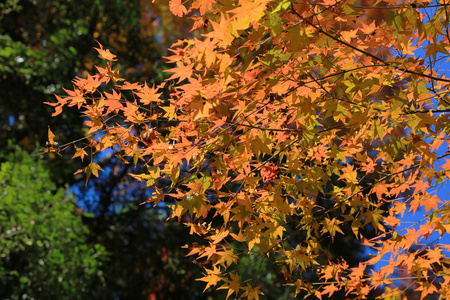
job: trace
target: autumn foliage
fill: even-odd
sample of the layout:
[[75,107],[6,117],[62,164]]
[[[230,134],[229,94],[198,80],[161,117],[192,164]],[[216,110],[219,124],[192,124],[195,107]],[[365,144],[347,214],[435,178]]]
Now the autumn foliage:
[[[66,106],[76,106],[86,120],[87,134],[85,140],[60,146],[58,150],[74,145],[75,156],[90,160],[84,172],[97,176],[101,168],[91,159],[95,153],[112,148],[125,163],[145,166],[145,170],[130,175],[155,191],[147,203],[167,202],[172,209],[172,218],[177,218],[203,239],[205,243],[189,245],[189,252],[205,269],[205,285],[228,290],[228,296],[258,299],[261,293],[257,278],[241,278],[239,260],[250,253],[259,260],[275,257],[287,285],[296,286],[296,292],[321,298],[342,290],[349,297],[362,299],[377,288],[384,288],[383,297],[404,298],[404,290],[397,284],[398,274],[407,274],[420,298],[434,293],[444,299],[450,293],[449,246],[439,240],[450,231],[450,209],[447,201],[438,197],[435,190],[450,178],[449,140],[450,81],[439,67],[441,62],[450,58],[449,8],[446,2],[351,1],[229,0],[171,0],[168,7],[175,16],[191,19],[195,37],[174,43],[168,60],[171,76],[159,86],[126,82],[115,67],[115,55],[100,45],[96,49],[106,64],[86,78],[76,78],[66,97],[57,96],[54,117]],[[348,233],[374,255],[354,267],[338,257],[329,257],[320,243],[325,238],[332,239]],[[403,216],[416,213],[424,215],[414,224],[403,224]],[[306,272],[316,274],[318,282],[305,280]],[[373,267],[382,260],[389,261],[380,268]],[[303,239],[295,240],[299,231]]]

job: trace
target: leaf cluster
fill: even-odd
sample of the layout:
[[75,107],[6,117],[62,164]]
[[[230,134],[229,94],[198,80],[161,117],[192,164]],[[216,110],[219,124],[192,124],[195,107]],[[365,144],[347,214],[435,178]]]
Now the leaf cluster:
[[[243,268],[238,263],[246,256],[258,257],[251,264],[261,262],[267,257],[275,257],[286,284],[295,287],[295,293],[320,299],[338,294],[364,299],[381,288],[385,289],[384,297],[404,297],[408,289],[394,286],[401,272],[409,274],[422,299],[434,292],[445,298],[448,293],[448,246],[439,239],[448,232],[449,206],[432,191],[449,178],[448,151],[449,80],[438,67],[440,59],[449,58],[448,15],[446,5],[422,2],[420,8],[408,2],[383,1],[383,6],[360,5],[353,0],[331,1],[219,1],[197,0],[184,2],[172,0],[168,6],[175,16],[191,16],[195,29],[203,27],[206,31],[201,38],[181,40],[172,45],[172,54],[166,59],[175,66],[168,70],[172,75],[160,85],[124,81],[114,66],[116,57],[100,46],[97,50],[106,63],[96,74],[74,80],[74,86],[65,97],[57,97],[54,116],[60,114],[66,106],[80,108],[89,128],[85,144],[76,146],[94,154],[110,148],[123,162],[146,165],[146,172],[131,175],[155,191],[145,203],[168,202],[172,210],[171,217],[183,221],[193,234],[203,237],[204,242],[191,245],[188,253],[204,263],[206,287],[217,286],[228,290],[228,296],[256,299],[264,293],[258,285],[258,274],[253,280],[239,276]],[[349,236],[374,255],[356,264],[323,246],[325,240],[331,245],[339,235]],[[422,209],[427,213],[422,220],[410,227],[402,226],[402,216]],[[372,268],[388,255],[390,264],[376,271]],[[85,170],[95,175],[99,167],[92,160]],[[431,245],[426,242],[434,231],[440,237]],[[413,55],[418,48],[427,49],[423,57]],[[414,248],[422,244],[429,249],[426,255],[420,255],[426,248]]]

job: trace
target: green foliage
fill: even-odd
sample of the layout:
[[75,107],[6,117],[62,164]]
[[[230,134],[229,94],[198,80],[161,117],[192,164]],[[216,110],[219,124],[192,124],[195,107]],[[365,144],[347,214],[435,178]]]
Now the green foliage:
[[0,13],[3,14],[7,14],[13,12],[11,11],[19,10],[20,8],[20,6],[18,4],[19,0],[6,0],[5,3],[0,3]]
[[82,223],[80,210],[75,206],[72,198],[66,196],[64,190],[56,188],[43,164],[29,156],[26,152],[17,149],[15,153],[10,154],[0,167],[0,242],[2,246],[0,252],[0,298],[5,299],[81,299],[89,293],[90,285],[99,283],[102,279],[102,274],[99,268],[105,260],[105,253],[104,248],[97,244],[86,244],[88,233]]

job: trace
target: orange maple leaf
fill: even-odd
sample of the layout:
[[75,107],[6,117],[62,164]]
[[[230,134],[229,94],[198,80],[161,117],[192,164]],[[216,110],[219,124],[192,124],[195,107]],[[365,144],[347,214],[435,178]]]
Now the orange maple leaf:
[[203,15],[205,14],[207,10],[212,10],[213,4],[217,3],[216,2],[215,0],[197,0],[192,4],[192,8],[199,8],[200,14]]
[[125,82],[122,86],[118,87],[123,90],[139,90],[141,87],[139,83],[136,83],[138,82],[132,84],[132,83],[125,81]]
[[177,62],[177,66],[178,67],[170,69],[164,71],[167,72],[172,72],[173,74],[168,80],[179,78],[178,80],[179,82],[190,77],[193,73],[192,65],[186,65],[182,62]]
[[77,105],[78,109],[80,109],[82,105],[86,103],[86,100],[84,99],[84,95],[81,90],[77,89],[74,89],[74,91],[68,90],[67,90],[63,88],[69,96],[64,99],[67,101],[71,100],[70,104],[67,105],[69,106],[73,106]]
[[100,44],[97,40],[97,44],[98,43],[100,48],[93,48],[96,49],[99,53],[101,58],[105,60],[111,61],[115,61],[118,59],[115,59],[116,55],[112,54],[109,49],[104,50],[102,44]]
[[134,92],[134,94],[138,96],[140,98],[140,102],[145,105],[147,105],[151,103],[152,102],[156,102],[160,100],[159,97],[160,97],[162,93],[157,93],[158,89],[159,88],[154,86],[152,87],[148,87],[146,82],[143,88],[138,92]]
[[214,265],[212,270],[208,269],[205,268],[206,271],[208,275],[202,278],[197,279],[195,280],[207,282],[207,284],[204,290],[205,291],[211,286],[215,286],[221,279],[220,275],[221,273],[220,269],[217,267],[215,266]]
[[57,153],[59,152],[58,143],[54,141],[54,138],[55,136],[52,131],[51,132],[49,125],[48,128],[48,140],[46,144],[46,148],[47,147],[44,151],[46,153],[54,152]]
[[223,240],[223,239],[229,235],[229,230],[224,230],[226,231],[220,232],[218,234],[211,236],[211,238],[213,242],[213,244],[216,244]]
[[206,256],[208,260],[212,255],[213,255],[217,253],[217,250],[216,245],[211,245],[213,246],[207,247],[206,246],[205,250],[202,255],[199,256],[199,258],[204,257]]
[[58,101],[57,103],[44,102],[44,104],[46,104],[55,107],[55,112],[51,114],[53,115],[51,116],[56,116],[60,114],[62,112],[63,108],[63,106],[67,103],[67,99],[64,99],[55,94],[55,96]]
[[363,32],[365,34],[370,34],[374,31],[375,31],[376,28],[375,19],[371,24],[367,25],[363,23],[361,24],[362,26],[363,27],[358,29]]
[[437,210],[438,208],[438,204],[443,202],[436,196],[438,195],[428,196],[430,195],[425,195],[423,200],[425,208],[426,213],[427,213],[432,209]]
[[185,6],[183,5],[181,0],[171,0],[169,3],[169,8],[170,10],[175,16],[182,17],[188,12]]
[[119,110],[123,109],[123,106],[120,100],[122,96],[121,94],[118,94],[114,89],[112,94],[110,94],[106,92],[104,93],[107,98],[106,97],[105,104],[106,108],[107,106],[107,110],[106,114],[108,114],[114,111],[118,114]]
[[220,22],[218,22],[210,21],[211,25],[212,25],[213,29],[210,33],[207,34],[207,36],[214,40],[216,40],[220,41],[222,46],[228,46],[234,39],[234,37],[231,32],[231,24],[229,18],[228,20],[222,12]]
[[94,93],[104,80],[98,75],[96,75],[92,76],[88,74],[88,78],[84,78],[76,77],[73,81],[74,84],[86,93]]
[[322,295],[326,294],[330,297],[334,292],[339,290],[334,284],[330,284],[326,286],[321,293]]

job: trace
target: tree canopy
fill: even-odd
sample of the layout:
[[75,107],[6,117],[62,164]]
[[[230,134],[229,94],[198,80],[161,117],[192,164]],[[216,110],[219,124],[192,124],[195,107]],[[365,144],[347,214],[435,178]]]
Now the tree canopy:
[[89,243],[88,230],[82,223],[81,211],[75,205],[73,198],[66,196],[64,188],[57,189],[50,179],[49,171],[45,169],[44,164],[29,156],[25,151],[16,149],[15,153],[1,159],[0,170],[0,240],[2,246],[0,252],[0,294],[2,299],[82,299],[87,296],[91,295],[91,289],[96,286],[102,286],[104,280],[101,269],[101,265],[106,263],[107,259],[104,247],[96,243]]
[[[94,160],[94,154],[108,149],[113,150],[124,163],[145,166],[145,170],[132,171],[131,176],[145,184],[152,194],[145,203],[170,205],[172,218],[178,219],[203,240],[188,246],[190,255],[202,263],[206,273],[202,279],[207,286],[227,290],[227,296],[258,299],[261,294],[262,273],[247,278],[241,262],[251,256],[250,266],[272,259],[277,264],[285,285],[295,286],[296,293],[321,299],[338,293],[355,298],[364,298],[382,288],[384,297],[404,298],[412,288],[423,298],[434,293],[444,299],[449,293],[449,246],[439,240],[448,233],[450,213],[448,201],[437,196],[436,191],[450,176],[448,144],[449,126],[449,82],[440,63],[450,56],[448,8],[446,2],[416,1],[412,2],[335,0],[311,1],[266,0],[258,1],[171,0],[168,7],[175,16],[191,19],[198,36],[173,43],[168,60],[173,66],[170,77],[159,85],[129,81],[118,72],[116,56],[100,44],[95,48],[104,62],[95,73],[75,79],[66,96],[56,96],[54,117],[59,115],[66,106],[79,108],[89,130],[85,139],[47,148],[46,152],[60,152],[73,145],[74,156],[88,161],[87,167],[78,171],[95,176],[103,169]],[[372,256],[355,263],[328,247],[342,235],[348,236]],[[402,216],[420,211],[426,212],[414,225],[405,226]],[[398,285],[399,274],[407,274],[412,283],[406,287]],[[375,269],[376,264],[387,258],[390,264]],[[50,146],[54,135],[49,129]],[[428,239],[437,232],[437,239]]]

